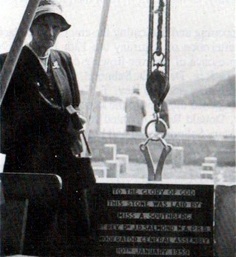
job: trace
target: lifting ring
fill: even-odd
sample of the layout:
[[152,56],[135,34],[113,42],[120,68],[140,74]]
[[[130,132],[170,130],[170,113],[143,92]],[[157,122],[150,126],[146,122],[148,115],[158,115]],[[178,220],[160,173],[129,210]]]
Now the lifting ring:
[[[166,123],[163,119],[159,118],[158,120],[156,119],[154,119],[148,122],[145,127],[145,134],[148,139],[152,141],[160,141],[160,138],[164,139],[167,133],[168,128]],[[157,123],[155,122],[159,123],[159,122],[164,126],[164,130],[166,130],[162,133],[155,132],[153,135],[149,136],[148,133],[148,127],[153,123]]]

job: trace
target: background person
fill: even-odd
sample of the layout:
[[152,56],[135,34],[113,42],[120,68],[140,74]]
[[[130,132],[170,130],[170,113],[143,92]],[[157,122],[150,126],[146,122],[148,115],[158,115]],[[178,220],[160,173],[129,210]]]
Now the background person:
[[133,90],[133,94],[131,96],[127,97],[125,102],[126,122],[126,130],[127,132],[131,132],[132,131],[137,132],[141,131],[143,119],[146,115],[146,112],[145,101],[141,98],[139,89],[138,88],[134,88]]
[[[77,168],[75,158],[79,156],[82,150],[78,128],[76,127],[70,114],[67,110],[68,106],[77,113],[80,105],[80,95],[74,67],[69,53],[52,49],[60,33],[67,30],[71,27],[63,16],[61,6],[56,0],[42,0],[37,8],[34,20],[30,29],[32,36],[31,42],[23,47],[4,99],[1,110],[1,150],[6,156],[4,172],[52,173],[59,175],[62,179],[63,185],[62,196],[59,206],[29,206],[24,249],[24,254],[40,256],[87,256],[80,248],[80,237],[89,237],[88,216],[86,212],[87,204],[82,181],[78,181],[78,191],[76,195],[70,192],[70,175],[77,172]],[[3,53],[0,57],[0,69],[7,55]],[[95,181],[90,181],[92,186]]]
[[[168,105],[166,101],[162,101],[164,102],[161,104],[160,114],[160,118],[166,123],[168,129],[170,128],[169,115]],[[156,127],[156,131],[159,132],[165,132],[165,128],[163,124],[159,122],[160,123],[157,123],[155,127]]]

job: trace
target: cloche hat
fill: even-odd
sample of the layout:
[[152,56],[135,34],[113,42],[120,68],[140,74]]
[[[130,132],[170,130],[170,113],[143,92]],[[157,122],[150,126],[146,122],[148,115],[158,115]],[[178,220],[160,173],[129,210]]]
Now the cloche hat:
[[60,17],[62,28],[61,26],[61,31],[63,31],[68,30],[71,26],[66,20],[63,15],[62,12],[62,7],[60,3],[56,0],[41,0],[36,10],[36,15],[35,13],[34,21],[40,17],[41,15],[50,14],[54,14]]

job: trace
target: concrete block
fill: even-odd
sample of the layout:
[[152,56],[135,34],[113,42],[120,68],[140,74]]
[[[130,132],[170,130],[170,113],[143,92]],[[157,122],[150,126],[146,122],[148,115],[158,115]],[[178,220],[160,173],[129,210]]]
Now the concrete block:
[[104,147],[105,155],[105,159],[108,160],[114,160],[116,159],[117,149],[117,145],[115,144],[105,144]]
[[203,163],[202,165],[201,178],[206,179],[213,179],[214,175],[215,167],[216,165],[213,163]]
[[216,165],[217,163],[217,158],[215,157],[205,157],[204,160],[205,163],[212,163]]
[[213,173],[211,172],[201,172],[201,178],[204,179],[213,179]]
[[215,171],[216,165],[215,163],[202,163],[202,170],[205,171]]
[[171,152],[172,160],[172,167],[177,168],[181,168],[183,166],[184,160],[184,148],[182,147],[173,147]]
[[116,157],[116,159],[120,161],[120,173],[126,173],[128,169],[129,163],[129,156],[125,154],[117,154]]
[[99,177],[100,178],[106,178],[107,176],[107,168],[104,164],[104,166],[93,166],[93,168],[95,176]]
[[108,160],[104,163],[106,163],[107,169],[107,178],[119,178],[120,172],[120,161],[118,160]]

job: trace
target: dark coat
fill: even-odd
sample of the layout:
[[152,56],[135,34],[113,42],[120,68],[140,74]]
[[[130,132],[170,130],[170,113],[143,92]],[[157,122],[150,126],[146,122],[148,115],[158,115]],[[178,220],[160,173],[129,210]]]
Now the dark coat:
[[[47,254],[51,256],[60,256],[59,253],[66,251],[76,251],[75,256],[79,256],[80,251],[78,238],[82,236],[88,237],[90,228],[87,200],[82,191],[85,186],[83,179],[74,181],[74,175],[78,170],[78,164],[77,160],[72,153],[80,143],[77,130],[73,129],[71,117],[65,109],[68,105],[72,105],[77,110],[80,103],[80,96],[76,77],[71,58],[69,54],[61,51],[51,50],[49,63],[51,72],[47,74],[34,54],[28,47],[24,47],[22,51],[4,99],[1,110],[1,152],[6,154],[6,163],[4,168],[4,172],[21,172],[52,173],[57,174],[62,178],[63,188],[60,198],[60,205],[56,206],[30,204],[28,210],[28,216],[26,230],[26,236],[24,246],[24,253],[32,255],[43,256]],[[6,53],[0,56],[0,70],[4,62]],[[81,191],[74,191],[70,184],[76,184]],[[96,181],[91,178],[91,186]],[[72,256],[71,252],[62,256]]]
[[[76,76],[71,59],[70,55],[65,52],[55,50],[51,50],[49,63],[52,63],[52,72],[57,88],[59,97],[55,103],[50,99],[49,90],[45,90],[50,86],[50,80],[47,74],[42,67],[39,61],[31,50],[25,46],[22,50],[3,102],[1,110],[2,133],[1,134],[1,151],[7,155],[5,169],[6,171],[19,172],[44,172],[57,173],[57,168],[53,162],[53,159],[63,156],[71,154],[71,146],[78,138],[69,133],[70,119],[65,110],[66,106],[72,104],[74,108],[78,108],[80,101],[80,96]],[[3,53],[0,57],[0,70],[7,55]]]

